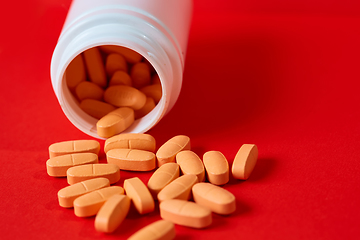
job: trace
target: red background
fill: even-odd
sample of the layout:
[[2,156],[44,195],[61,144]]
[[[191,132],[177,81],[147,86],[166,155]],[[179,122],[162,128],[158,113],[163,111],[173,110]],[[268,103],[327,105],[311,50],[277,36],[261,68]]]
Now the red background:
[[[214,214],[212,226],[201,231],[176,225],[177,239],[357,239],[360,234],[360,146],[359,82],[360,78],[360,2],[356,0],[291,0],[238,0],[220,1],[195,0],[181,96],[171,112],[149,132],[156,138],[158,146],[177,134],[185,134],[191,138],[193,150],[200,155],[209,150],[221,150],[231,163],[239,147],[245,143],[256,143],[259,149],[258,163],[248,181],[231,180],[225,187],[236,196],[238,210],[227,218]],[[0,109],[2,114],[0,120],[0,181],[0,239],[125,239],[141,227],[160,218],[158,209],[145,217],[132,212],[114,234],[108,235],[96,232],[94,228],[94,218],[77,218],[71,209],[62,209],[57,202],[57,191],[67,185],[66,180],[49,177],[46,173],[47,147],[54,142],[77,139],[92,139],[71,125],[61,110],[50,84],[50,60],[70,4],[70,0],[19,0],[2,3],[0,9],[1,36],[0,41]],[[126,177],[139,176],[145,183],[152,173],[134,173],[122,171],[121,185]],[[105,161],[103,151],[100,159]]]

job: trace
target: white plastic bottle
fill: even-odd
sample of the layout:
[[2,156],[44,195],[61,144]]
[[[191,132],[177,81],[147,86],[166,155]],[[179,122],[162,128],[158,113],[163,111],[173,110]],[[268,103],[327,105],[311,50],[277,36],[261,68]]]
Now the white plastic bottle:
[[63,111],[67,117],[78,129],[96,138],[100,138],[96,132],[96,125],[97,119],[91,117],[82,111],[72,96],[66,84],[65,71],[70,62],[79,54],[92,47],[104,45],[116,45],[126,47],[137,52],[150,62],[160,77],[163,93],[162,98],[153,111],[142,118],[135,121],[133,125],[124,132],[142,133],[149,130],[171,109],[177,100],[181,89],[185,56],[192,13],[192,0],[74,0],[71,6],[52,57],[51,66],[51,76],[52,86]]

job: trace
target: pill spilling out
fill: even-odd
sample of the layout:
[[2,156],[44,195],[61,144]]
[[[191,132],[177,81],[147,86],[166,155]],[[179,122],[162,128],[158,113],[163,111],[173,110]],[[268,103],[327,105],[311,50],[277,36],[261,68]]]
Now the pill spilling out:
[[152,175],[149,180],[147,184],[147,186],[153,197],[156,199],[159,192],[166,186],[174,180],[179,177],[179,173],[180,173],[179,169],[179,165],[176,163],[167,163],[158,168]]
[[160,202],[163,201],[170,199],[177,199],[188,200],[191,196],[191,190],[194,184],[198,182],[198,179],[196,175],[192,174],[187,174],[179,177],[174,180],[167,185],[159,192],[157,197]]
[[72,167],[67,170],[67,180],[70,185],[83,181],[99,177],[104,177],[110,180],[110,184],[114,184],[120,180],[120,170],[118,166],[114,164],[107,164],[99,163],[97,164],[88,164],[76,166]]
[[122,187],[118,186],[109,186],[111,187],[106,187],[86,194],[79,197],[75,199],[73,203],[74,207],[74,212],[76,216],[81,217],[87,217],[96,215],[97,213],[105,202],[112,196],[116,194],[124,194],[124,190]]
[[174,239],[176,235],[175,227],[174,223],[171,222],[166,220],[159,220],[157,221],[152,223],[141,229],[129,237],[128,240],[156,240],[160,239],[169,240]]
[[233,213],[236,209],[235,196],[231,193],[225,189],[210,183],[201,182],[196,184],[192,188],[192,190],[194,201],[200,205],[208,208],[212,211],[216,213],[225,215]]
[[80,165],[98,163],[98,155],[94,153],[73,153],[75,154],[70,154],[62,155],[48,159],[46,163],[47,168],[47,172],[49,176],[60,177],[66,177],[67,175],[67,170],[71,167]]
[[50,158],[63,155],[77,153],[86,153],[86,152],[98,154],[100,150],[100,144],[98,141],[94,140],[75,140],[73,141],[66,141],[54,143],[49,146],[49,154]]
[[65,187],[58,191],[58,197],[59,205],[63,207],[68,208],[73,207],[73,203],[75,199],[85,194],[105,187],[109,187],[110,186],[110,182],[107,178],[103,178],[99,177],[100,178],[96,178],[87,180]]
[[122,107],[120,108],[115,109],[117,110],[112,111],[103,117],[98,121],[96,125],[97,127],[97,132],[100,137],[102,137],[107,138],[115,135],[123,131],[129,127],[134,121],[134,111],[132,108],[126,107]]
[[205,171],[203,163],[199,157],[196,153],[190,150],[186,150],[179,152],[176,156],[176,161],[180,167],[181,171],[184,175],[187,174],[193,174],[197,176],[198,180],[198,182],[200,182],[204,181],[205,177]]
[[190,150],[191,147],[190,142],[190,138],[187,136],[183,135],[179,135],[170,139],[166,142],[157,150],[156,155],[159,167],[164,164],[167,163],[171,162],[175,162],[175,158],[177,153],[184,150]]
[[101,207],[96,215],[95,222],[95,229],[100,232],[110,233],[115,231],[123,221],[128,213],[130,208],[130,198],[125,195],[115,194],[105,201],[105,202]]
[[145,184],[137,177],[133,177],[135,178],[126,179],[124,182],[124,187],[126,194],[132,201],[137,211],[141,214],[145,214],[154,211],[155,204],[153,198]]
[[175,199],[170,199],[160,203],[160,214],[163,219],[170,221],[176,224],[196,228],[204,228],[209,226],[212,222],[212,218],[211,211],[207,208],[190,201]]
[[[159,102],[162,96],[162,85],[159,77],[152,65],[140,54],[130,49],[121,46],[109,45],[105,45],[88,49],[76,56],[69,64],[65,72],[67,86],[82,110],[92,117],[100,121],[96,126],[97,133],[100,137],[107,138],[123,132],[133,124],[135,120],[144,117],[154,109]],[[108,114],[121,107],[127,107],[136,112],[131,113],[121,114],[121,120],[113,115],[109,118]],[[112,126],[110,131],[108,127],[104,128],[104,123],[108,126]],[[95,100],[100,102],[94,102]]]
[[[47,175],[57,177],[66,176],[69,185],[59,190],[57,194],[59,205],[64,208],[74,208],[74,214],[79,217],[88,217],[95,216],[94,225],[97,232],[112,233],[126,220],[132,205],[140,215],[148,214],[152,215],[159,211],[161,219],[133,232],[129,239],[174,239],[176,234],[175,224],[197,229],[208,228],[212,223],[212,213],[221,215],[229,215],[236,212],[236,196],[222,186],[229,182],[229,163],[225,156],[219,151],[206,151],[202,159],[191,149],[189,136],[178,135],[171,138],[156,150],[156,139],[149,134],[137,133],[122,133],[108,138],[105,142],[104,147],[107,163],[102,163],[104,159],[99,159],[100,143],[94,140],[77,140],[54,143],[49,146],[50,158],[46,161]],[[231,173],[235,179],[247,180],[255,166],[258,156],[257,146],[253,144],[243,144],[238,151],[232,163]],[[136,174],[145,171],[153,171],[146,185]],[[120,186],[120,171],[125,171],[136,176],[122,180],[124,185]],[[119,67],[113,64],[113,68]]]
[[217,151],[207,151],[203,156],[203,163],[207,174],[207,178],[210,183],[217,185],[222,185],[226,184],[229,180],[229,165],[227,160],[223,154],[221,152]]
[[135,171],[150,171],[156,168],[155,154],[153,152],[135,149],[113,149],[108,151],[106,155],[107,157],[107,162],[115,164],[122,170]]
[[107,139],[106,139],[105,143],[104,148],[105,153],[112,149],[135,149],[148,151],[153,152],[155,152],[156,144],[155,138],[152,136],[148,134],[128,133],[124,133],[112,137]]
[[243,144],[238,151],[234,159],[232,167],[232,174],[234,178],[244,180],[248,179],[254,168],[256,164],[258,156],[258,149],[256,145],[252,144]]

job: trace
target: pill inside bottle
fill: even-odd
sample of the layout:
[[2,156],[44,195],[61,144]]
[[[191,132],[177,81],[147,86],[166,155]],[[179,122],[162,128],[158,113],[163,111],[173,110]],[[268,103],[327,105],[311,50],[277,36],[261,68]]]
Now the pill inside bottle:
[[[89,123],[95,125],[89,130],[103,138],[107,138],[131,130],[133,126],[139,124],[147,115],[151,116],[152,111],[162,104],[162,87],[161,82],[155,80],[160,78],[157,72],[153,66],[141,55],[135,51],[121,46],[111,45],[102,45],[93,47],[84,51],[74,58],[69,64],[64,75],[66,86],[70,96],[75,111]],[[133,119],[114,119],[113,121],[122,122],[126,122],[126,128],[121,128],[112,132],[111,136],[107,134],[103,134],[104,129],[99,129],[98,122],[108,114],[122,107],[127,107],[131,108],[135,111],[141,111],[142,115],[134,115]],[[156,104],[146,104],[149,99]],[[99,101],[95,104],[91,104],[94,100]]]
[[188,39],[192,16],[193,0],[172,1],[162,0],[153,0],[150,5],[148,0],[127,1],[119,0],[90,1],[86,0],[73,0],[63,26],[51,60],[51,80],[54,92],[63,112],[73,125],[83,132],[95,138],[106,139],[111,136],[99,136],[97,129],[97,122],[101,116],[105,116],[119,108],[133,108],[135,114],[126,114],[126,123],[122,124],[123,115],[114,118],[118,123],[114,125],[125,125],[131,121],[133,122],[120,133],[145,133],[156,125],[174,106],[180,94],[182,85]]

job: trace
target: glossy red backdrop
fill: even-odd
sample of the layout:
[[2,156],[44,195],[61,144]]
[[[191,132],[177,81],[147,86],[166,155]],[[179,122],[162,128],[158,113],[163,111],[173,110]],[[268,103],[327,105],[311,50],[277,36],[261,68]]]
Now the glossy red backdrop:
[[[256,143],[259,149],[259,160],[248,181],[231,180],[225,187],[236,196],[238,209],[233,215],[225,217],[214,214],[212,227],[201,231],[176,225],[177,239],[357,239],[360,233],[360,183],[360,100],[359,96],[360,66],[360,2],[355,0],[309,1],[260,0],[254,1],[215,1],[195,0],[193,20],[189,40],[182,91],[179,100],[171,112],[149,132],[156,138],[158,146],[177,134],[186,134],[191,138],[193,150],[200,155],[209,150],[221,150],[231,163],[239,147],[244,143]],[[54,142],[75,139],[91,139],[73,126],[62,112],[51,87],[50,78],[50,59],[71,1],[67,0],[43,0],[3,2],[0,11],[1,32],[0,45],[0,108],[2,115],[0,119],[0,161],[0,239],[125,239],[140,228],[153,221],[160,219],[158,210],[145,216],[132,213],[113,235],[97,233],[94,228],[94,218],[77,218],[71,209],[62,209],[57,202],[57,191],[66,185],[66,179],[55,179],[46,174],[45,163],[48,157],[47,147]],[[135,173],[123,171],[120,186],[127,177],[138,176],[146,183],[152,173]],[[106,161],[103,151],[100,160]]]

